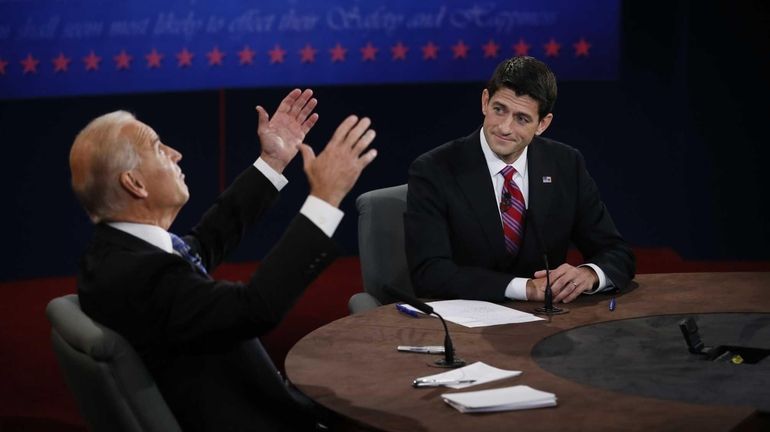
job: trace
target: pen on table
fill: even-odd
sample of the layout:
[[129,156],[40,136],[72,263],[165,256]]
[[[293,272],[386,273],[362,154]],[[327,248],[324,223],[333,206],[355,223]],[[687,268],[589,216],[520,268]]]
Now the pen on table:
[[609,311],[613,312],[616,308],[616,298],[613,296],[610,301],[609,304]]
[[432,387],[453,385],[462,384],[469,384],[477,382],[475,379],[465,379],[449,380],[415,379],[413,382],[413,387]]
[[395,306],[398,311],[414,318],[418,318],[419,316],[417,312],[409,308],[402,304],[396,304]]
[[412,346],[398,345],[397,350],[401,352],[419,353],[428,354],[442,354],[445,352],[445,348],[442,346]]

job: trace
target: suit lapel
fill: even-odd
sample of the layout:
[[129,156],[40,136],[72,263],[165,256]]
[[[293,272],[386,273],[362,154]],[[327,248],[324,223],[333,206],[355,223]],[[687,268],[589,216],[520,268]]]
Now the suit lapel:
[[[539,236],[542,242],[547,243],[545,229],[545,221],[553,200],[553,183],[560,180],[555,174],[555,168],[552,161],[546,158],[539,138],[535,137],[528,147],[528,173],[529,193],[528,201],[529,217],[536,219],[534,223],[528,222],[525,228],[524,242],[521,253],[522,256],[542,256],[542,246],[548,251],[548,244],[540,245]],[[536,227],[538,232],[533,231]]]
[[466,138],[460,147],[460,153],[457,158],[453,158],[454,166],[454,172],[459,188],[470,205],[470,210],[476,214],[485,237],[496,260],[503,266],[509,256],[505,250],[502,226],[499,211],[495,204],[496,199],[486,162],[480,147],[479,130],[474,133]]

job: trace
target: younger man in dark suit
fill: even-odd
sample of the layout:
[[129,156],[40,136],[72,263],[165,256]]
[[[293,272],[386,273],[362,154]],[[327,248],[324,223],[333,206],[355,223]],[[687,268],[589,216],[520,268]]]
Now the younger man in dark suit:
[[[634,276],[635,262],[632,252],[617,230],[586,167],[582,156],[576,149],[540,136],[550,125],[557,92],[555,76],[545,64],[531,57],[514,57],[499,64],[481,96],[482,127],[469,135],[444,144],[418,157],[410,167],[405,228],[407,257],[416,293],[421,297],[477,299],[495,301],[514,300],[543,300],[545,288],[544,251],[548,253],[554,302],[570,302],[581,294],[625,287]],[[575,267],[565,263],[568,247],[572,241],[585,257],[585,264]]]
[[[83,310],[96,321],[122,334],[143,358],[183,430],[295,430],[313,426],[313,419],[303,419],[300,412],[282,412],[266,394],[247,384],[248,370],[240,372],[229,367],[240,343],[260,335],[274,327],[312,281],[334,258],[336,248],[330,238],[343,216],[337,207],[377,152],[366,149],[375,137],[369,119],[350,116],[340,124],[324,151],[317,156],[302,140],[318,119],[312,91],[295,89],[284,99],[271,119],[262,107],[257,107],[259,119],[258,133],[262,151],[256,162],[244,171],[205,214],[189,235],[181,239],[167,231],[190,196],[178,163],[183,155],[162,142],[153,129],[123,110],[103,115],[90,122],[75,139],[70,155],[73,190],[96,225],[93,238],[82,260],[78,280],[78,292]],[[211,279],[210,274],[238,244],[247,226],[255,222],[276,198],[287,181],[281,173],[299,150],[302,154],[311,194],[284,234],[247,283]]]

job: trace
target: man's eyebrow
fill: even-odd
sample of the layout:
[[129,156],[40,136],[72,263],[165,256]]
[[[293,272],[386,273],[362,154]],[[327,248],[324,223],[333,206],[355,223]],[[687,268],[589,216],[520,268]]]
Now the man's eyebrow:
[[[493,101],[492,103],[494,106],[503,108],[507,110],[511,110],[511,108],[507,105],[499,101]],[[515,111],[514,113],[519,116],[526,117],[530,121],[533,117],[529,114],[525,112],[521,111]]]

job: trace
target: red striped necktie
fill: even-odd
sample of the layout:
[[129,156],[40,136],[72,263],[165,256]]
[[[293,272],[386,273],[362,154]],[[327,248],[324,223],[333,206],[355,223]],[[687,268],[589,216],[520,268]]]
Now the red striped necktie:
[[518,253],[521,242],[525,205],[524,199],[521,191],[513,180],[513,176],[517,171],[511,166],[506,166],[500,172],[504,178],[500,206],[506,250],[514,256]]

